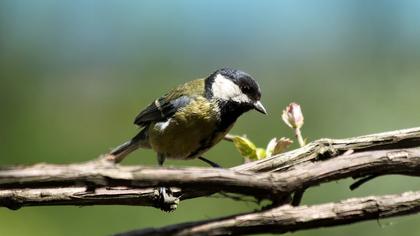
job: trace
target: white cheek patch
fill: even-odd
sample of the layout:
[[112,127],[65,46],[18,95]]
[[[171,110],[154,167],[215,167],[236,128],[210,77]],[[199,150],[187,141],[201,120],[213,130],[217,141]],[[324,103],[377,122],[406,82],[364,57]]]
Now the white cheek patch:
[[169,119],[165,122],[159,122],[155,124],[155,126],[158,130],[162,132],[167,128],[170,123],[171,119]]
[[212,85],[212,89],[213,95],[216,98],[223,100],[232,100],[238,102],[250,102],[250,100],[248,96],[243,93],[242,92],[238,85],[237,85],[233,82],[231,80],[227,79],[222,75],[221,74],[217,74],[214,81]]

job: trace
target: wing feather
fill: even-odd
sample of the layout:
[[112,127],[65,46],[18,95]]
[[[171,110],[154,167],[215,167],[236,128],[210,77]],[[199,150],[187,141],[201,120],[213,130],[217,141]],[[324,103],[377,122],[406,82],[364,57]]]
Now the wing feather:
[[151,122],[156,121],[163,121],[169,118],[179,109],[185,106],[190,103],[191,100],[192,99],[186,96],[182,96],[178,98],[171,101],[167,101],[164,97],[158,99],[153,102],[147,107],[142,111],[140,113],[135,119],[134,123],[140,126],[145,126]]
[[195,96],[203,96],[204,92],[204,79],[197,79],[181,85],[176,88],[172,90],[162,97],[156,100],[139,113],[135,119],[134,123],[140,126],[145,126],[152,122],[160,121],[164,121],[171,117],[177,110],[189,104]]

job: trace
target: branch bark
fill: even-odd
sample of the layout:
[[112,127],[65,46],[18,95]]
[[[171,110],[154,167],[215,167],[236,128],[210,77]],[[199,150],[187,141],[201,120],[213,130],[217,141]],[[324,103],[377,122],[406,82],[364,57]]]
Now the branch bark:
[[[25,206],[24,189],[33,188],[54,188],[70,186],[85,186],[87,192],[94,192],[97,187],[119,187],[134,188],[147,188],[161,186],[183,188],[209,192],[221,191],[269,198],[285,192],[284,186],[277,184],[277,178],[272,174],[264,174],[256,175],[250,172],[237,172],[223,169],[207,168],[182,168],[177,169],[169,168],[156,168],[140,166],[135,166],[103,165],[97,162],[89,162],[89,163],[69,165],[59,165],[41,164],[25,167],[4,168],[0,173],[0,189],[20,189],[20,191],[15,191],[14,195],[6,194],[4,196],[14,196],[14,200],[18,205],[20,201]],[[11,198],[5,200],[0,198],[0,204],[3,202],[14,202]],[[61,199],[62,196],[62,190],[58,194]],[[22,195],[17,196],[18,192]],[[39,197],[43,198],[42,193]],[[150,198],[149,194],[146,198]],[[47,203],[43,200],[43,204]]]
[[310,229],[328,226],[332,226],[348,224],[368,220],[385,218],[416,213],[420,211],[420,192],[408,192],[398,195],[389,195],[378,197],[355,198],[335,203],[331,203],[309,206],[292,207],[287,205],[260,212],[236,215],[216,219],[173,225],[160,228],[151,228],[127,232],[115,235],[122,236],[137,236],[174,235],[178,236],[197,235],[241,235],[263,233],[279,233],[292,232],[298,230]]
[[302,163],[306,163],[329,158],[343,154],[348,151],[360,152],[372,150],[382,150],[402,148],[419,147],[420,145],[420,127],[415,127],[417,128],[406,129],[387,132],[367,135],[344,139],[329,139],[325,138],[314,141],[301,148],[257,161],[248,163],[231,168],[238,171],[251,171],[255,172],[270,171],[280,171],[295,167]]
[[[363,177],[376,175],[399,174],[413,176],[420,176],[420,127],[346,139],[323,139],[315,141],[301,148],[269,158],[245,164],[228,169],[200,168],[155,168],[140,166],[122,166],[112,164],[101,159],[85,163],[66,165],[41,164],[29,166],[0,167],[0,206],[16,209],[25,206],[60,205],[126,205],[157,206],[157,186],[171,187],[174,194],[182,200],[211,195],[217,192],[229,192],[253,196],[259,199],[266,198],[273,201],[272,209],[256,213],[234,216],[235,220],[250,215],[261,218],[268,226],[245,226],[231,233],[242,233],[243,229],[250,230],[257,229],[261,232],[285,232],[280,230],[288,221],[290,226],[285,227],[286,231],[311,228],[314,221],[320,226],[324,225],[324,218],[320,224],[312,210],[325,205],[306,207],[276,207],[297,190],[348,177]],[[341,224],[366,219],[364,213],[357,212],[344,221],[337,218],[330,218],[325,225]],[[217,222],[228,222],[229,217],[198,223],[216,225],[220,228],[206,228],[212,233],[231,229]],[[305,216],[314,218],[311,224],[299,224],[294,229],[291,223],[298,216],[291,213],[296,210]],[[389,215],[405,214],[418,212],[420,203],[414,200],[410,211],[402,210],[395,205],[398,213]],[[285,214],[281,221],[265,221],[267,212]],[[198,227],[195,222],[182,225],[182,227]],[[370,205],[360,204],[361,209],[369,210]],[[282,227],[272,226],[268,222],[275,222]],[[346,208],[343,201],[339,206]],[[161,230],[167,231],[170,227]]]
[[13,210],[16,210],[26,206],[43,206],[66,205],[86,206],[95,205],[122,205],[145,206],[155,206],[158,195],[153,189],[149,188],[111,187],[99,187],[93,190],[91,190],[84,186],[77,186],[73,187],[65,187],[59,188],[55,187],[45,188],[36,188],[0,189],[0,206],[6,207]]
[[[156,205],[156,194],[151,187],[162,186],[182,188],[186,191],[174,190],[175,195],[183,199],[197,196],[193,194],[209,195],[215,192],[228,192],[237,193],[275,200],[286,196],[299,189],[318,185],[322,183],[349,177],[358,177],[370,175],[400,174],[414,176],[420,175],[420,148],[412,148],[410,149],[396,149],[364,152],[341,156],[320,162],[300,164],[300,168],[295,168],[279,172],[260,173],[240,172],[230,170],[209,168],[185,168],[181,169],[163,168],[115,166],[105,166],[94,163],[89,163],[73,165],[54,165],[42,164],[26,167],[16,167],[0,171],[0,205],[15,209],[23,206],[57,204],[91,205],[94,200],[99,204],[122,204],[143,205],[152,206]],[[85,188],[76,188],[72,186],[81,186]],[[136,190],[139,194],[132,195]],[[68,186],[67,192],[63,186]]]

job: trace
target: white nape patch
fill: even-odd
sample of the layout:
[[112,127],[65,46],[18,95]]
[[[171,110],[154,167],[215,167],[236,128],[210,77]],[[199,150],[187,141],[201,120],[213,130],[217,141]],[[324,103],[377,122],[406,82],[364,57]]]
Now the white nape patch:
[[214,81],[212,85],[212,89],[213,95],[216,98],[227,101],[232,100],[238,102],[251,102],[251,101],[247,95],[243,93],[242,92],[238,85],[237,85],[233,82],[222,75],[221,74],[217,74]]
[[165,122],[159,122],[155,124],[155,127],[161,131],[161,132],[165,130],[168,126],[170,124],[171,118],[169,119]]

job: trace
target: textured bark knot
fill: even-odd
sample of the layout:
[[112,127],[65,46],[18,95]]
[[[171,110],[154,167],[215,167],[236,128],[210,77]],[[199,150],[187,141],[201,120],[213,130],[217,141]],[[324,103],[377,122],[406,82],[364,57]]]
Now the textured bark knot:
[[13,193],[9,194],[8,193],[9,197],[10,198],[0,199],[0,206],[3,206],[11,210],[17,210],[21,208],[23,206],[21,201],[18,200],[16,196],[15,197]]

